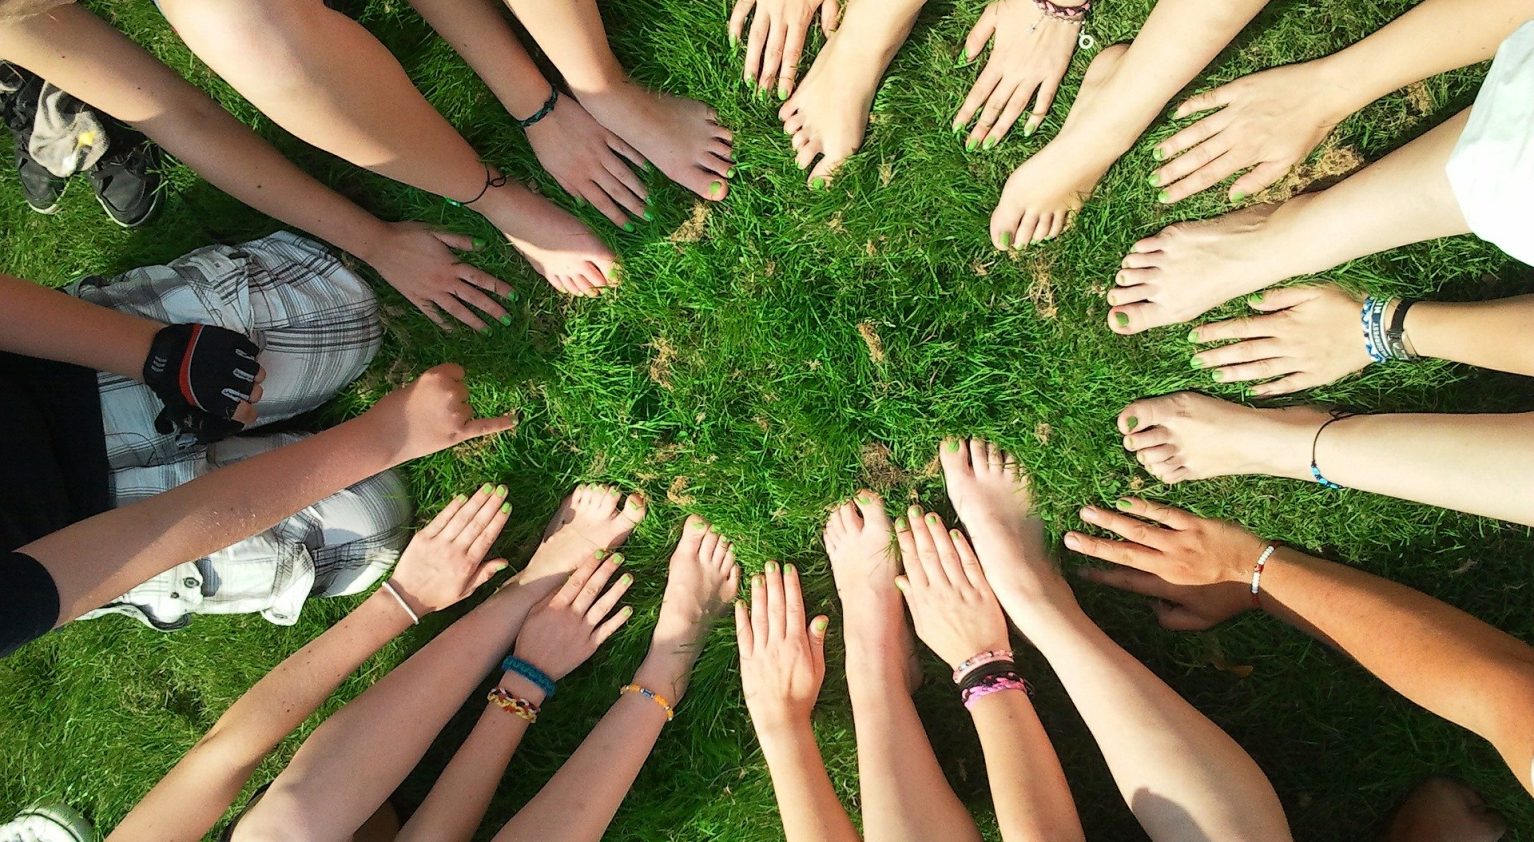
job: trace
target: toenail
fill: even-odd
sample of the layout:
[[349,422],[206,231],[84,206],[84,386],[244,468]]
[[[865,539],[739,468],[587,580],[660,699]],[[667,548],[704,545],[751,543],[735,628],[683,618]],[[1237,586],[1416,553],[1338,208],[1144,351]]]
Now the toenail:
[[1137,429],[1139,425],[1139,419],[1134,416],[1130,416],[1127,420],[1127,424],[1128,428],[1131,432]]
[[472,238],[471,244],[473,249],[477,250],[485,247],[486,241],[481,237],[476,236]]
[[977,138],[970,138],[965,145],[966,151],[972,151],[975,149],[979,142]]
[[1126,499],[1118,499],[1115,502],[1115,507],[1122,511],[1129,511],[1132,507],[1132,503]]
[[512,322],[510,315],[504,315],[499,318],[500,323],[504,326],[510,326]]
[[722,190],[723,186],[722,182],[718,181],[713,181],[710,185],[710,195],[718,194]]
[[1024,137],[1030,137],[1037,129],[1037,125],[1030,123],[1026,124],[1023,130]]
[[727,169],[725,176],[727,178],[733,178],[736,173],[736,166],[732,166]]
[[945,448],[950,452],[957,452],[960,447],[960,442],[956,439],[951,439],[945,442]]
[[1002,232],[1000,236],[1002,247],[1004,249],[1010,248],[1012,241],[1012,232]]
[[632,233],[635,229],[635,225],[632,221],[628,221],[623,224],[622,229],[626,232]]
[[871,501],[865,496],[860,495],[856,497],[857,503],[864,505],[868,505]]
[[811,182],[811,188],[817,190],[823,189],[825,185],[825,181],[824,177],[815,177]]
[[1129,318],[1126,313],[1120,311],[1115,313],[1115,320],[1120,327],[1127,327],[1129,324]]
[[1159,203],[1166,204],[1171,201],[1169,192],[1166,190],[1160,190],[1157,197]]
[[653,221],[655,217],[653,211],[647,208],[643,213],[643,218],[647,221]]

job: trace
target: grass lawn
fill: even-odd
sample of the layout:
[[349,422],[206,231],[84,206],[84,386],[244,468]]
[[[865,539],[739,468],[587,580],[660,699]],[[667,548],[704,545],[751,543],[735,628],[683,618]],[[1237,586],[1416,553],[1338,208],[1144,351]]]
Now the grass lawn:
[[[1055,133],[1087,61],[1078,55],[1051,120],[1030,140],[1016,132],[994,151],[966,153],[946,128],[977,70],[953,67],[980,0],[931,3],[877,95],[867,143],[828,191],[808,192],[775,116],[776,103],[751,100],[725,36],[726,0],[612,0],[603,7],[621,57],[644,82],[712,103],[735,133],[739,170],[728,202],[707,208],[652,176],[658,218],[632,235],[616,231],[588,208],[579,212],[620,251],[628,279],[618,294],[574,302],[555,293],[508,248],[492,247],[474,260],[519,287],[512,325],[484,335],[443,334],[383,285],[388,335],[376,365],[329,412],[348,417],[418,371],[447,359],[466,364],[477,409],[521,414],[516,433],[406,466],[423,519],[457,492],[488,480],[508,483],[516,512],[502,550],[520,564],[561,495],[581,479],[645,490],[653,512],[628,545],[637,617],[568,683],[517,754],[485,826],[494,829],[531,796],[582,738],[641,659],[663,586],[664,564],[686,512],[704,514],[735,539],[748,572],[774,558],[804,569],[812,608],[839,615],[819,536],[826,508],[864,486],[947,509],[934,457],[943,434],[979,433],[1005,444],[1027,463],[1052,539],[1077,526],[1075,508],[1132,491],[1225,519],[1426,590],[1524,639],[1534,639],[1529,530],[1387,499],[1277,480],[1234,479],[1161,487],[1122,450],[1112,419],[1130,399],[1190,388],[1241,398],[1189,367],[1185,326],[1123,339],[1106,330],[1103,293],[1129,244],[1167,223],[1226,211],[1222,190],[1164,208],[1147,182],[1151,143],[1176,130],[1163,119],[1114,168],[1068,234],[1014,257],[990,247],[985,224],[1008,172]],[[1249,617],[1205,635],[1163,633],[1141,599],[1082,587],[1080,595],[1094,619],[1250,750],[1273,780],[1300,840],[1363,840],[1411,784],[1435,771],[1466,778],[1512,820],[1514,840],[1534,840],[1534,804],[1486,743],[1404,701],[1343,657],[1266,617]],[[248,686],[349,609],[353,599],[311,603],[298,626],[280,629],[256,617],[198,617],[187,630],[163,636],[120,617],[76,624],[0,662],[0,818],[37,799],[63,798],[109,829]],[[701,660],[692,690],[610,830],[612,840],[767,840],[781,837],[769,780],[741,700],[732,631],[721,624]],[[48,284],[164,261],[211,241],[238,242],[277,226],[177,168],[164,213],[150,226],[124,233],[106,221],[83,183],[73,184],[58,217],[30,214],[10,173],[0,179],[3,269]],[[538,168],[519,131],[478,79],[400,0],[373,0],[362,14],[428,96],[487,158],[573,206]],[[249,107],[196,62],[147,3],[95,3],[99,10],[215,96],[321,178],[386,218],[419,219],[495,240],[479,217],[302,147]],[[1268,66],[1320,56],[1358,40],[1411,6],[1403,0],[1278,0],[1194,85],[1197,90]],[[1468,236],[1402,249],[1349,264],[1327,276],[1362,289],[1448,298],[1488,298],[1527,288],[1529,270]],[[1528,407],[1527,381],[1433,362],[1379,368],[1306,397],[1384,411],[1494,411]],[[1385,98],[1342,124],[1311,172],[1378,158],[1470,103],[1485,68],[1472,68]],[[1092,840],[1143,839],[1082,723],[1038,657],[1024,659]],[[991,813],[978,742],[932,657],[918,701],[953,783],[987,827]],[[855,751],[845,684],[833,665],[815,722],[833,779],[850,809],[857,806]],[[383,650],[262,768],[256,782],[271,778],[314,725],[405,657],[446,621],[438,618]],[[1101,44],[1132,37],[1152,0],[1105,3],[1094,26]],[[405,787],[419,798],[469,726],[461,715]],[[839,627],[833,625],[830,658],[840,664]]]

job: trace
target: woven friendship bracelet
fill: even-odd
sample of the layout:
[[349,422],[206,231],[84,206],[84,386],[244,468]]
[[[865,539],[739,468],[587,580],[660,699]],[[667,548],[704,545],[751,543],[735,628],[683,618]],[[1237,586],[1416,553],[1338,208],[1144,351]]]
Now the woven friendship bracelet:
[[526,119],[515,119],[521,129],[527,129],[541,121],[554,111],[560,95],[557,87],[551,84],[551,91],[549,97],[535,113]]
[[986,696],[999,692],[1020,690],[1032,697],[1033,692],[1031,685],[1014,672],[1006,672],[994,676],[990,676],[979,684],[964,691],[961,695],[961,700],[967,710],[972,710],[975,703]]
[[1351,417],[1355,414],[1333,409],[1330,419],[1322,424],[1318,429],[1313,440],[1312,449],[1312,457],[1310,461],[1310,473],[1316,482],[1326,488],[1333,490],[1341,490],[1343,486],[1327,479],[1320,471],[1317,460],[1317,448],[1322,433],[1331,425],[1346,418]]
[[511,672],[524,678],[539,688],[544,694],[546,701],[554,697],[556,688],[554,680],[540,669],[528,662],[513,656],[508,656],[502,663],[501,667],[504,672]]
[[664,712],[668,723],[674,719],[674,708],[667,698],[647,688],[631,683],[620,688],[620,696],[632,693],[636,693],[656,703]]
[[535,723],[540,712],[540,708],[528,700],[514,696],[498,687],[491,690],[487,695],[487,701],[494,704],[503,710],[525,720],[530,724]]

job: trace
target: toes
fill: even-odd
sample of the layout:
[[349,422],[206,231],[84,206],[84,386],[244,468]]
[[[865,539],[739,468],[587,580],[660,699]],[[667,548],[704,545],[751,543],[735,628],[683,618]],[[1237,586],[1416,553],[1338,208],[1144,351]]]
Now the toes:
[[624,505],[618,515],[629,522],[637,524],[642,521],[647,513],[647,503],[642,493],[635,492],[624,498]]
[[716,528],[710,524],[700,537],[696,551],[696,558],[705,563],[711,560],[714,554],[719,548],[723,541]]
[[1162,237],[1166,230],[1154,236],[1137,241],[1131,248],[1131,253],[1147,254],[1162,251],[1164,246],[1164,241]]
[[677,553],[685,553],[696,555],[703,540],[709,533],[710,524],[702,517],[695,515],[690,515],[684,523],[684,530],[677,548]]
[[1109,325],[1111,330],[1122,335],[1133,335],[1155,327],[1165,326],[1174,322],[1159,304],[1149,300],[1113,307],[1109,313]]
[[1167,402],[1176,395],[1136,401],[1130,404],[1118,416],[1118,428],[1122,434],[1128,435],[1137,431],[1159,426],[1170,413]]
[[1133,434],[1124,436],[1123,443],[1124,448],[1131,452],[1135,452],[1157,446],[1169,444],[1171,440],[1171,432],[1163,427],[1150,427]]
[[944,440],[940,446],[940,462],[946,475],[953,477],[966,478],[973,475],[972,466],[969,456],[969,452],[962,439],[951,437]]
[[1160,261],[1160,252],[1144,252],[1132,251],[1125,256],[1121,263],[1121,268],[1128,269],[1142,269],[1158,265]]
[[977,474],[988,465],[987,442],[979,438],[970,438],[966,443],[972,468]]
[[1116,307],[1149,300],[1154,293],[1155,289],[1151,284],[1139,284],[1128,286],[1117,286],[1106,293],[1106,299],[1109,304]]
[[865,523],[871,523],[877,526],[888,527],[890,521],[882,498],[876,493],[868,489],[861,489],[853,500],[859,515]]
[[1122,287],[1129,287],[1147,284],[1156,277],[1160,270],[1155,268],[1147,268],[1143,269],[1121,269],[1115,276],[1115,284]]
[[1159,465],[1172,461],[1176,456],[1178,452],[1176,448],[1168,444],[1160,444],[1135,451],[1136,458],[1143,466]]
[[993,473],[1003,471],[1008,457],[999,446],[992,442],[986,441],[986,466],[989,471]]

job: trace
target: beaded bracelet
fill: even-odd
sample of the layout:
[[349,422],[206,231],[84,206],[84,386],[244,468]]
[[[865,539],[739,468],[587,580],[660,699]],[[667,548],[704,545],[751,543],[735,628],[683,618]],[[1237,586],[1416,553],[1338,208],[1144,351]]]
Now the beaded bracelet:
[[988,650],[980,653],[962,662],[953,669],[952,680],[956,685],[962,683],[964,675],[973,669],[982,665],[1002,660],[1013,661],[1014,653],[1008,650]]
[[961,700],[967,710],[972,710],[975,703],[986,696],[1005,691],[1021,690],[1029,696],[1033,693],[1031,685],[1014,672],[1009,672],[990,677],[981,684],[966,690],[961,695]]
[[1384,313],[1388,305],[1388,300],[1367,296],[1362,306],[1360,319],[1363,330],[1366,353],[1374,363],[1382,363],[1389,359],[1382,322]]
[[1259,556],[1254,567],[1251,580],[1251,592],[1252,602],[1255,607],[1261,609],[1260,592],[1261,578],[1267,562],[1276,551],[1277,545],[1271,542]]
[[1310,462],[1310,472],[1314,480],[1322,486],[1331,490],[1341,490],[1343,486],[1327,479],[1320,471],[1317,460],[1317,450],[1320,437],[1324,430],[1332,424],[1349,417],[1355,414],[1333,409],[1330,419],[1323,423],[1318,429],[1313,440],[1312,449],[1312,458]]
[[525,720],[530,724],[535,723],[540,712],[540,708],[528,700],[514,696],[498,687],[491,690],[487,696],[487,700],[505,711],[513,714]]
[[553,699],[556,689],[554,680],[540,669],[528,662],[514,656],[508,656],[503,661],[501,667],[503,671],[516,674],[526,679],[540,689],[544,694],[546,700]]
[[674,708],[667,698],[647,688],[631,683],[620,688],[620,696],[632,693],[636,693],[656,703],[664,712],[668,723],[674,719]]
[[1083,50],[1092,50],[1095,45],[1095,39],[1086,31],[1085,22],[1089,18],[1092,8],[1092,0],[1085,0],[1078,6],[1065,6],[1050,0],[1032,0],[1042,13],[1040,19],[1030,28],[1031,32],[1046,18],[1050,18],[1082,27],[1078,37],[1078,47]]

